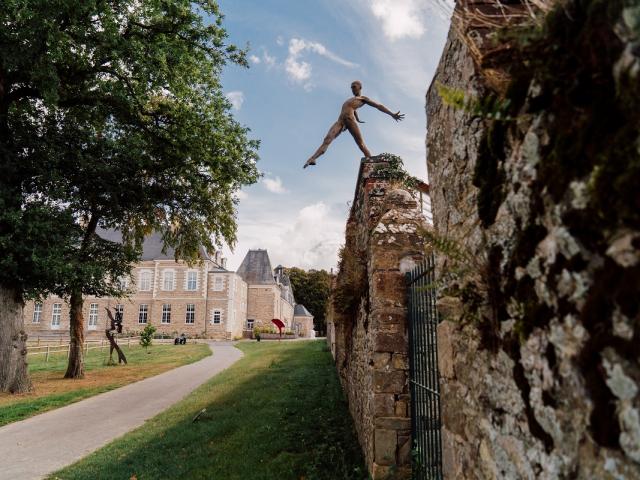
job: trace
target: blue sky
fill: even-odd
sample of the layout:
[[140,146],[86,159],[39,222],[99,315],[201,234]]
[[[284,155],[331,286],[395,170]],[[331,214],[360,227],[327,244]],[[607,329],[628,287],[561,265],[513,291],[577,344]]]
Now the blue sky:
[[231,42],[241,46],[249,44],[251,69],[228,66],[223,75],[224,90],[234,105],[236,118],[252,130],[251,136],[261,140],[259,169],[265,174],[260,183],[241,191],[238,213],[238,242],[234,251],[226,250],[230,269],[237,269],[248,248],[267,248],[274,265],[329,269],[337,264],[337,250],[344,241],[344,227],[353,195],[361,153],[347,131],[338,137],[314,167],[303,170],[302,165],[320,144],[330,126],[337,118],[342,104],[351,94],[349,86],[355,78],[363,82],[363,94],[395,111],[406,114],[405,120],[397,123],[388,115],[366,106],[359,110],[360,119],[366,122],[361,128],[366,143],[373,154],[388,152],[400,155],[411,173],[426,180],[426,167],[424,98],[443,49],[449,22],[441,6],[446,0],[219,0]]

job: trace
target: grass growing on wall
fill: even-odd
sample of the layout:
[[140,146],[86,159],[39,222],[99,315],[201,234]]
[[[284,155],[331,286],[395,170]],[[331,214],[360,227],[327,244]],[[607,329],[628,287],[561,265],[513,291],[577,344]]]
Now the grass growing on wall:
[[[223,479],[227,480],[280,479],[367,479],[352,423],[330,354],[324,341],[302,341],[288,343],[242,343],[238,346],[246,353],[243,358],[173,407],[149,421],[143,426],[70,467],[56,473],[50,478],[67,479]],[[194,416],[206,408],[205,412],[194,422]]]

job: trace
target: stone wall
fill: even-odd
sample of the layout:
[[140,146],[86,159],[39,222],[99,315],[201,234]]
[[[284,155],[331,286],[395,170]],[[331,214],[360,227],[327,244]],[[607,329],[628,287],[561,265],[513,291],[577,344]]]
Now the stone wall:
[[410,454],[411,450],[408,375],[408,350],[405,273],[422,258],[422,243],[418,235],[420,229],[426,227],[416,199],[401,185],[392,181],[382,172],[390,166],[385,156],[362,160],[354,199],[346,229],[346,240],[327,318],[332,351],[369,470],[374,478],[402,478],[410,475]]
[[[608,128],[635,124],[625,121],[625,107],[612,96],[608,103],[589,102],[593,96],[573,97],[559,89],[552,89],[549,75],[538,82],[535,77],[520,90],[526,93],[513,122],[501,125],[444,104],[433,85],[427,95],[429,179],[442,286],[439,308],[442,320],[438,330],[445,474],[452,479],[521,478],[525,479],[588,478],[640,479],[640,371],[637,345],[640,340],[640,264],[637,198],[621,199],[622,208],[612,208],[628,183],[623,176],[602,179],[617,168],[631,170],[639,152],[616,158],[614,152],[602,154],[611,143],[597,143],[604,135],[626,146],[627,139],[615,138]],[[621,19],[614,29],[598,23],[614,10],[597,13],[607,2],[592,2],[594,11],[586,13],[569,1],[566,14],[551,20],[565,23],[562,41],[573,42],[586,37],[582,25],[597,25],[599,38],[609,47],[599,51],[613,54],[616,67],[602,58],[591,64],[577,57],[573,68],[603,68],[601,72],[574,72],[584,96],[590,81],[599,82],[595,95],[626,85],[625,75],[634,75],[637,95],[639,63]],[[487,84],[458,35],[452,29],[434,81],[463,91],[469,96],[482,97],[488,94]],[[568,145],[583,149],[565,154],[552,164],[562,143],[563,134]],[[607,182],[617,185],[605,200],[597,195]],[[566,49],[561,45],[543,61],[551,62]],[[575,138],[596,122],[602,123],[583,138]],[[596,112],[603,108],[618,109],[617,113]],[[636,214],[624,211],[625,200]],[[577,42],[571,56],[581,55]],[[589,23],[584,20],[588,14],[598,15]],[[571,102],[582,102],[574,111]]]
[[251,285],[248,287],[247,300],[247,318],[254,320],[255,327],[269,328],[273,327],[272,319],[277,317],[280,295],[279,288],[275,285]]

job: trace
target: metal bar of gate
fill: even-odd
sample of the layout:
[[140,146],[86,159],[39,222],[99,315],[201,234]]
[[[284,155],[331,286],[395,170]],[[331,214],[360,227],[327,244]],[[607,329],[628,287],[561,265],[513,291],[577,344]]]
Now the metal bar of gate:
[[442,451],[440,431],[441,421],[441,410],[439,390],[439,377],[437,363],[437,327],[438,319],[435,303],[434,274],[435,262],[433,256],[429,256],[411,272],[407,273],[408,291],[409,336],[410,350],[410,386],[412,418],[411,422],[414,453],[413,478],[418,479],[442,479]]

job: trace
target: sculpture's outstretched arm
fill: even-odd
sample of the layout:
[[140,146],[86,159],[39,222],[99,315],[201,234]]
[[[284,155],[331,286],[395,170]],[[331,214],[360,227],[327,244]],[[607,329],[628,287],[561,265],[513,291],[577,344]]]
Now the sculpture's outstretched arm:
[[400,111],[394,113],[387,108],[383,105],[373,101],[367,97],[362,96],[362,100],[367,104],[389,115],[397,121],[403,120],[405,114],[401,114]]

